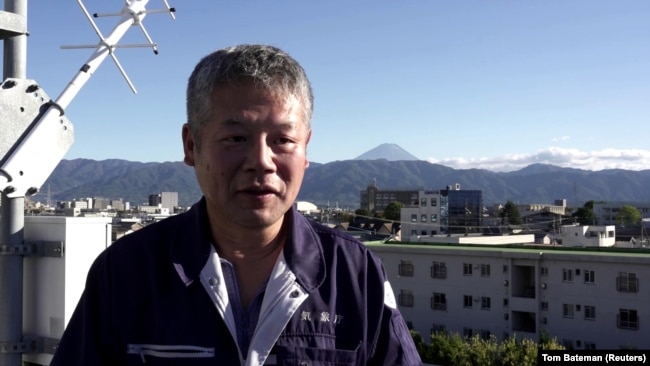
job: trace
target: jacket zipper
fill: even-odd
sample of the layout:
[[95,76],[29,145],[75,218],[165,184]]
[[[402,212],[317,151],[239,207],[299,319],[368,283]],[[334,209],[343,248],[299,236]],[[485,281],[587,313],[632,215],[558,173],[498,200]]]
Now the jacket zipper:
[[143,344],[129,344],[127,347],[127,354],[139,354],[143,363],[147,363],[145,356],[149,356],[163,358],[207,358],[215,356],[215,347],[206,347],[187,345],[165,345]]

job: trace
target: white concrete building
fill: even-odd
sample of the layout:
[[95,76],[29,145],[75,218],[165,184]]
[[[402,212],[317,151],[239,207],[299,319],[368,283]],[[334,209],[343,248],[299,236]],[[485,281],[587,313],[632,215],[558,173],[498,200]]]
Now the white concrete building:
[[408,323],[426,339],[434,329],[468,335],[479,334],[483,336],[494,335],[500,340],[513,335],[539,340],[539,333],[545,332],[570,348],[579,349],[611,349],[630,348],[647,349],[650,333],[650,291],[644,290],[643,280],[650,280],[650,251],[602,251],[544,246],[509,248],[486,246],[379,244],[369,244],[370,249],[382,259],[396,296],[399,308]]
[[566,247],[612,247],[615,243],[615,226],[611,225],[607,226],[588,226],[566,225],[560,227],[560,236],[562,241],[562,245]]

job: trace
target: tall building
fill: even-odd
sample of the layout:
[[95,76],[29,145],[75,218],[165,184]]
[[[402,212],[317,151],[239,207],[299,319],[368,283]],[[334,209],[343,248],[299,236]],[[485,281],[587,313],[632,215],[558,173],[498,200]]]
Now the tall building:
[[115,199],[111,200],[111,206],[114,210],[119,211],[123,211],[125,210],[125,206],[122,198],[118,198],[120,199]]
[[379,190],[375,182],[369,185],[368,185],[366,190],[360,191],[360,208],[366,210],[371,214],[372,214],[384,211],[390,202],[398,202],[404,205],[413,205],[417,204],[418,194],[418,190],[402,190],[398,189],[392,190]]
[[480,232],[483,208],[482,191],[478,190],[461,190],[460,185],[456,184],[443,190],[434,190],[418,191],[414,205],[405,206],[401,211],[402,237],[405,241],[414,236]]
[[110,204],[110,200],[108,198],[98,197],[94,197],[93,200],[93,204],[92,208],[98,210],[106,210]]
[[148,198],[148,206],[158,206],[160,203],[161,205],[161,194],[150,194]]
[[162,192],[158,194],[149,194],[149,206],[156,206],[160,205],[161,208],[167,208],[170,212],[174,212],[174,208],[178,206],[178,192]]

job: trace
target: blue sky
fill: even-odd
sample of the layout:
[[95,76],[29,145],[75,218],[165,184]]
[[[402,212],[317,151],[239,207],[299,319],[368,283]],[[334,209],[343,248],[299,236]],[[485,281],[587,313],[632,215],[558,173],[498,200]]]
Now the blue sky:
[[[303,64],[315,90],[314,134],[308,150],[310,160],[321,163],[352,159],[382,143],[395,143],[421,159],[457,168],[476,167],[499,171],[514,170],[535,162],[593,170],[609,168],[650,169],[650,2],[646,0],[452,1],[433,0],[393,1],[328,1],[168,0],[177,9],[175,21],[165,14],[149,14],[143,22],[161,52],[156,57],[149,49],[118,49],[116,53],[139,93],[133,95],[116,68],[108,58],[67,108],[67,115],[75,128],[75,142],[65,159],[84,158],[99,160],[116,158],[137,161],[182,161],[181,126],[185,119],[184,102],[185,82],[195,63],[212,50],[239,43],[269,43],[283,48]],[[28,78],[36,80],[51,98],[56,98],[93,50],[61,50],[60,45],[96,44],[97,38],[75,1],[29,1]],[[118,12],[124,3],[119,0],[85,0],[89,12]],[[121,43],[144,43],[143,34],[134,26]],[[106,36],[117,23],[117,18],[100,18],[97,25]],[[162,0],[150,0],[147,8],[161,8]]]

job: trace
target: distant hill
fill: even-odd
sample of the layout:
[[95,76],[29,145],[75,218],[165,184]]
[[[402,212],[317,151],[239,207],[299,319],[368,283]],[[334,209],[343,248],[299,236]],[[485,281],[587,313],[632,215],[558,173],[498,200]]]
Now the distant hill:
[[354,159],[352,160],[373,160],[384,159],[390,161],[408,161],[419,160],[418,158],[408,152],[397,144],[389,143],[384,143],[362,154]]
[[88,197],[103,197],[111,199],[121,198],[133,204],[139,204],[148,202],[148,195],[168,191],[174,191],[179,192],[179,204],[187,206],[199,199],[201,195],[193,169],[182,162],[146,163],[134,162],[123,160],[108,160],[98,161],[86,159],[77,159],[73,160],[62,160],[49,178],[41,188],[41,191],[32,198],[45,203],[47,197],[48,188],[54,201]]
[[[514,172],[501,173],[478,169],[455,169],[423,161],[390,161],[381,160],[357,160],[337,161],[325,164],[312,163],[307,170],[298,199],[312,202],[321,205],[338,203],[340,207],[356,208],[359,204],[359,192],[375,181],[380,189],[444,189],[447,185],[459,183],[462,189],[482,190],[485,204],[505,203],[508,199],[518,203],[553,203],[555,199],[567,199],[570,207],[577,207],[589,200],[650,202],[650,170],[638,171],[616,170],[591,171],[535,164]],[[109,160],[97,161],[85,159],[62,160],[39,193],[31,199],[46,202],[48,186],[54,201],[88,197],[122,198],[134,204],[147,202],[149,194],[170,191],[179,192],[179,203],[184,206],[190,205],[201,197],[193,169],[180,162],[144,163],[121,160]]]

